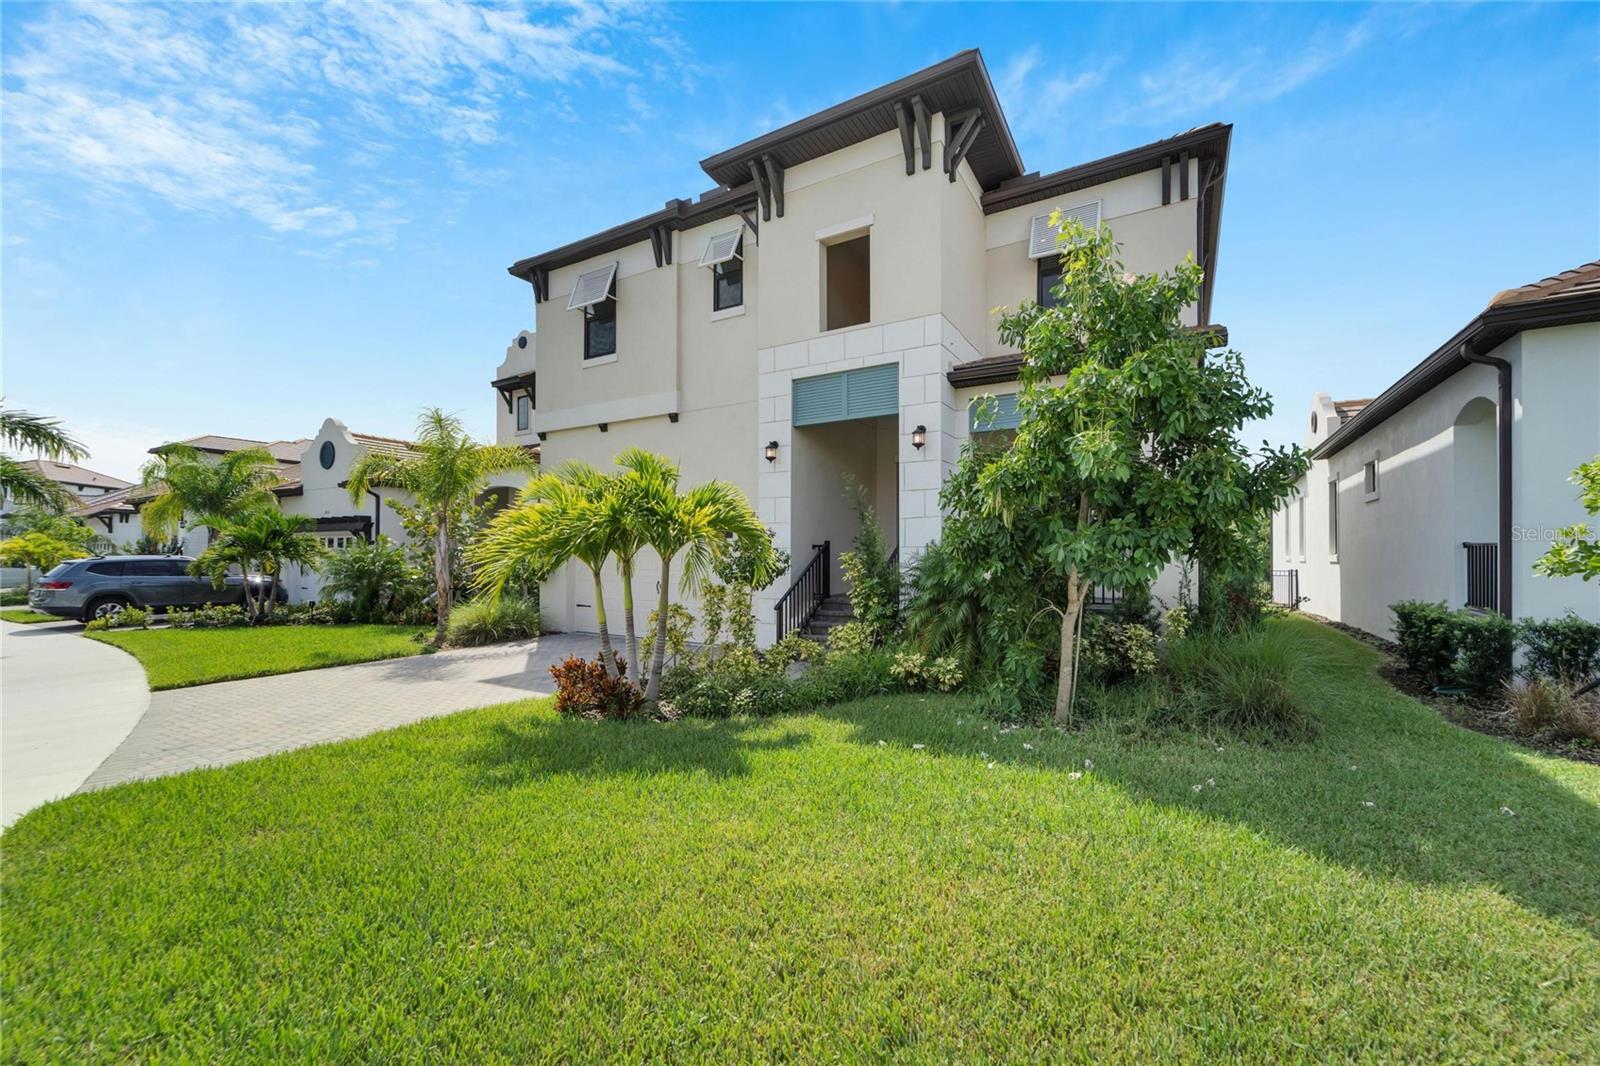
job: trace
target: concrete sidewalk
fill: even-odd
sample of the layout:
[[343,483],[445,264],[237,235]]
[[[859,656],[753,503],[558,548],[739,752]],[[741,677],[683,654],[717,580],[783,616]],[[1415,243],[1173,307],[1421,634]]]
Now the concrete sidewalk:
[[143,667],[121,650],[81,637],[81,624],[66,622],[23,625],[0,622],[0,823],[8,826],[28,810],[76,791],[90,774],[128,737],[151,703]]
[[429,655],[220,683],[153,693],[148,711],[128,736],[82,784],[85,791],[128,781],[246,760],[309,745],[350,738],[457,711],[551,693],[550,666],[574,654],[593,657],[599,650],[596,637],[559,634],[533,641],[473,649],[448,650]]

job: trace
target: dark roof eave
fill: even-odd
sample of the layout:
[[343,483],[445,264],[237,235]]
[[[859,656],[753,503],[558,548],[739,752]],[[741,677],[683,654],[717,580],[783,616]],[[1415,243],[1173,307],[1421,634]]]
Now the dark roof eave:
[[1019,177],[983,194],[981,201],[985,214],[992,214],[1068,192],[1150,170],[1160,165],[1163,158],[1186,150],[1201,158],[1212,155],[1225,160],[1231,138],[1232,124],[1214,123],[1169,138],[1133,148],[1120,153],[1047,174]]
[[[961,388],[1005,383],[1018,379],[1023,360],[1020,353],[983,358],[956,365],[945,375],[952,387]],[[1188,331],[1204,333],[1213,340],[1212,347],[1225,347],[1228,342],[1228,328],[1217,323],[1202,327],[1186,327]]]
[[1600,292],[1586,292],[1581,295],[1510,304],[1486,309],[1325,440],[1312,451],[1312,459],[1326,459],[1340,452],[1417,399],[1470,364],[1462,352],[1467,346],[1476,354],[1485,354],[1525,330],[1600,321]]
[[1023,163],[981,55],[977,49],[969,49],[933,65],[703,159],[700,167],[715,180],[722,181],[733,169],[745,166],[751,158],[774,151],[780,146],[912,95],[971,70],[979,86],[984,116],[992,125],[985,132],[995,137],[1007,165],[1013,174],[1022,174]]
[[535,383],[536,371],[527,371],[496,379],[491,382],[491,387],[497,390],[520,388]]
[[739,207],[752,206],[758,201],[753,181],[709,194],[697,200],[679,199],[659,210],[582,239],[516,262],[508,268],[508,273],[522,280],[529,280],[533,269],[553,269],[632,245],[648,239],[651,228],[664,225],[675,231],[691,228],[734,213]]

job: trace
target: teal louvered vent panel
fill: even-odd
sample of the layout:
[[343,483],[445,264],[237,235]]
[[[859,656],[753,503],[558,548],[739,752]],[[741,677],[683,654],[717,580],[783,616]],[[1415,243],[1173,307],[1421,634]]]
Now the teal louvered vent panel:
[[1017,395],[1012,393],[997,396],[986,412],[980,412],[981,400],[974,400],[969,408],[970,428],[971,432],[983,432],[1001,430],[1014,430],[1020,428],[1020,416],[1017,404]]
[[893,363],[798,380],[793,382],[793,423],[796,427],[837,421],[892,415],[898,413],[898,365]]

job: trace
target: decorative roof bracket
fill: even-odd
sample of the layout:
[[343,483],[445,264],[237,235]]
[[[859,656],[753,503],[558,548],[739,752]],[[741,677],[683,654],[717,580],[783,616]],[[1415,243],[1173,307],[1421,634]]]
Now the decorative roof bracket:
[[985,124],[982,114],[976,109],[971,109],[947,120],[944,168],[950,182],[954,182],[959,165],[972,146]]
[[911,103],[916,123],[916,127],[921,139],[922,157],[922,169],[926,170],[931,169],[931,117],[920,95],[912,95]]
[[761,216],[763,220],[770,220],[772,216],[771,211],[771,193],[766,172],[757,160],[752,159],[749,163],[752,179],[756,186],[761,209]]
[[759,231],[758,220],[754,214],[753,207],[739,207],[735,209],[744,224],[750,231],[753,243],[759,246]]
[[893,105],[900,134],[903,154],[905,161],[906,173],[909,177],[915,173],[915,138],[911,123],[911,117],[904,101],[895,101]]
[[766,171],[771,190],[775,215],[780,218],[784,216],[784,171],[782,167],[771,155],[762,155],[762,161]]

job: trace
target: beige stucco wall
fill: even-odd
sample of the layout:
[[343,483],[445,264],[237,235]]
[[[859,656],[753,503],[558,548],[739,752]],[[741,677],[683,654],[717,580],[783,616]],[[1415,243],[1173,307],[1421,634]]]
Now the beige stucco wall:
[[[513,375],[537,371],[537,335],[531,331],[524,330],[506,347],[504,359],[495,372],[494,379],[499,380]],[[529,428],[520,432],[516,427],[515,400],[509,409],[497,389],[494,394],[496,417],[496,443],[508,445],[531,445],[537,442],[537,410],[530,411]],[[524,345],[519,347],[518,340],[525,341]]]
[[[1112,230],[1126,269],[1137,274],[1169,270],[1196,252],[1198,164],[1191,161],[1191,198],[1179,202],[1174,175],[1173,203],[1162,205],[1160,170],[1138,174],[1086,188],[1054,198],[992,214],[985,219],[987,308],[1011,307],[1037,298],[1038,262],[1027,257],[1032,218],[1059,208],[1069,208],[1100,200],[1103,224]],[[985,332],[988,355],[1015,351],[1015,347],[1001,344],[993,321]],[[1185,312],[1185,322],[1197,325],[1198,309],[1194,304]]]

